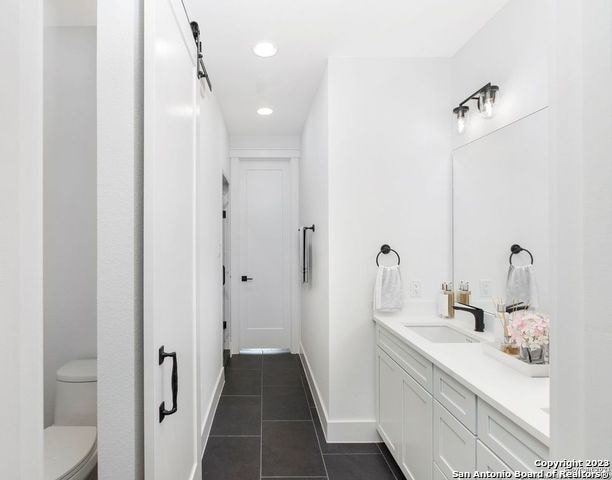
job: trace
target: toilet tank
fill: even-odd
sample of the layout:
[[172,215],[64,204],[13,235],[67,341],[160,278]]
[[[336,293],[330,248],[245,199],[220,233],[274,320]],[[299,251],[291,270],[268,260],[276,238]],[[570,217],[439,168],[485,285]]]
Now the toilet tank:
[[96,359],[73,360],[59,368],[56,375],[56,387],[54,424],[66,426],[97,426],[97,363]]

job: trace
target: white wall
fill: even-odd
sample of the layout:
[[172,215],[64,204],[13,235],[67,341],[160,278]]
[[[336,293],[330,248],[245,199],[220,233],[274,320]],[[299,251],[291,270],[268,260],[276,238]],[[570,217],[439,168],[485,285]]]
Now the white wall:
[[96,33],[96,27],[46,27],[45,31],[44,112],[44,321],[45,426],[52,424],[55,399],[55,373],[60,366],[69,360],[95,357],[97,320],[96,303]]
[[[370,428],[374,420],[374,327],[372,321],[372,290],[376,271],[375,258],[382,244],[389,243],[402,257],[403,288],[407,311],[433,310],[432,304],[441,281],[449,276],[450,258],[450,140],[448,125],[450,62],[445,59],[334,59],[329,61],[329,149],[330,307],[330,414],[333,421],[362,421]],[[410,299],[409,283],[412,279],[422,283],[422,298]]]
[[[547,0],[511,0],[475,35],[452,57],[452,83],[451,94],[452,104],[448,115],[453,127],[453,147],[455,148],[489,133],[548,105],[548,66],[550,15]],[[470,124],[462,135],[458,134],[450,110],[459,103],[488,82],[500,86],[499,99],[495,106],[495,116],[491,119],[483,119],[478,113],[475,102],[470,102]]]
[[9,0],[3,2],[0,18],[0,60],[2,67],[0,78],[0,176],[0,332],[0,349],[6,357],[0,364],[0,380],[3,393],[0,414],[0,463],[3,479],[42,479],[43,443],[42,435],[43,413],[43,356],[42,352],[43,310],[42,151],[43,62],[42,55],[43,38],[42,5],[41,0]]
[[299,200],[300,212],[300,226],[315,224],[316,230],[312,235],[312,275],[310,283],[301,287],[301,340],[303,352],[308,360],[319,394],[322,407],[327,411],[329,407],[329,256],[328,155],[329,151],[328,134],[328,79],[326,70],[305,124],[301,140],[302,156],[299,162],[300,196]]
[[98,477],[103,480],[143,478],[143,437],[142,260],[143,124],[143,61],[142,0],[106,0],[98,3],[98,133],[98,426]]
[[197,310],[199,334],[200,388],[201,414],[201,431],[204,435],[202,446],[206,445],[207,423],[214,414],[216,386],[223,381],[222,351],[223,347],[222,280],[222,171],[229,173],[228,135],[224,121],[215,97],[207,91],[204,98],[200,101],[199,136],[199,158],[197,164],[197,217],[198,221],[197,234],[198,277]]
[[[612,94],[609,87],[599,93],[594,109],[592,103],[592,85],[612,86],[612,2],[600,1],[583,3],[583,31],[585,35],[583,43],[583,125],[584,141],[583,145],[584,171],[584,242],[585,340],[586,362],[583,374],[585,378],[586,444],[585,458],[612,458],[612,415],[609,410],[612,399],[612,379],[610,375],[592,375],[604,365],[612,365],[612,326],[610,322],[610,306],[607,296],[601,294],[600,285],[609,284],[612,273]],[[594,396],[589,392],[598,392]]]
[[240,150],[244,149],[249,150],[259,150],[263,149],[267,150],[286,149],[290,149],[299,150],[301,141],[299,136],[231,136],[230,143],[230,148],[233,150]]
[[552,455],[556,458],[612,458],[612,418],[609,407],[612,396],[612,378],[604,372],[612,362],[612,327],[609,321],[609,301],[601,286],[609,285],[612,268],[612,202],[610,186],[612,182],[612,95],[609,88],[604,88],[594,97],[594,86],[612,84],[612,6],[608,0],[561,0],[550,2],[555,21],[552,36],[555,46],[552,58],[553,161],[555,186],[554,198],[555,246],[553,259],[558,267],[556,288],[574,295],[559,295],[555,314],[560,326],[554,333],[551,356],[551,421]]
[[[330,440],[368,441],[377,439],[374,424],[374,326],[372,320],[372,290],[376,271],[375,258],[382,244],[388,243],[401,254],[406,312],[433,311],[433,302],[438,284],[450,275],[450,141],[448,113],[450,102],[450,63],[448,59],[357,59],[331,58],[321,91],[310,114],[302,141],[305,154],[302,169],[302,222],[317,224],[317,231],[313,236],[315,247],[329,240],[328,266],[314,265],[313,292],[303,292],[303,343],[316,383],[329,383],[327,406],[327,433]],[[411,299],[408,293],[411,279],[422,283],[422,297]],[[325,285],[316,276],[329,270],[329,292],[315,290]],[[324,354],[325,330],[329,330],[329,359]],[[314,251],[315,262],[325,262],[328,256]],[[327,294],[329,301],[328,321],[324,309]],[[314,332],[309,332],[309,321],[312,325]],[[323,115],[327,103],[328,116]]]

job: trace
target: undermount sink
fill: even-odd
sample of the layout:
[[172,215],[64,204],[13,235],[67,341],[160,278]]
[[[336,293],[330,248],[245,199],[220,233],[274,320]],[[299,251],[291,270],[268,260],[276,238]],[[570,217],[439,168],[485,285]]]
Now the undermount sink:
[[423,326],[414,326],[406,325],[406,328],[428,340],[435,343],[479,343],[479,340],[466,335],[452,328],[443,325],[429,326],[421,325]]

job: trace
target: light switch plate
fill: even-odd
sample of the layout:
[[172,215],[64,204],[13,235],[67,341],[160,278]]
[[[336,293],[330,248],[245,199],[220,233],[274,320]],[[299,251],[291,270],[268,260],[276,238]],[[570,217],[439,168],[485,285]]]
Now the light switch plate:
[[420,280],[412,280],[410,283],[410,296],[413,298],[421,298],[422,296],[422,284]]

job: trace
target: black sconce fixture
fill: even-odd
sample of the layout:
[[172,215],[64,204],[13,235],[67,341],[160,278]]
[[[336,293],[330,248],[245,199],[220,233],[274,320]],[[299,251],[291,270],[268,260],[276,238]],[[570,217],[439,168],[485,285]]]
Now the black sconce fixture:
[[488,83],[475,92],[459,104],[459,106],[453,109],[453,113],[456,115],[457,121],[457,129],[458,133],[463,133],[467,125],[469,117],[469,107],[465,104],[472,100],[475,100],[479,111],[484,118],[491,118],[493,115],[493,106],[496,100],[497,94],[499,90],[498,86]]

